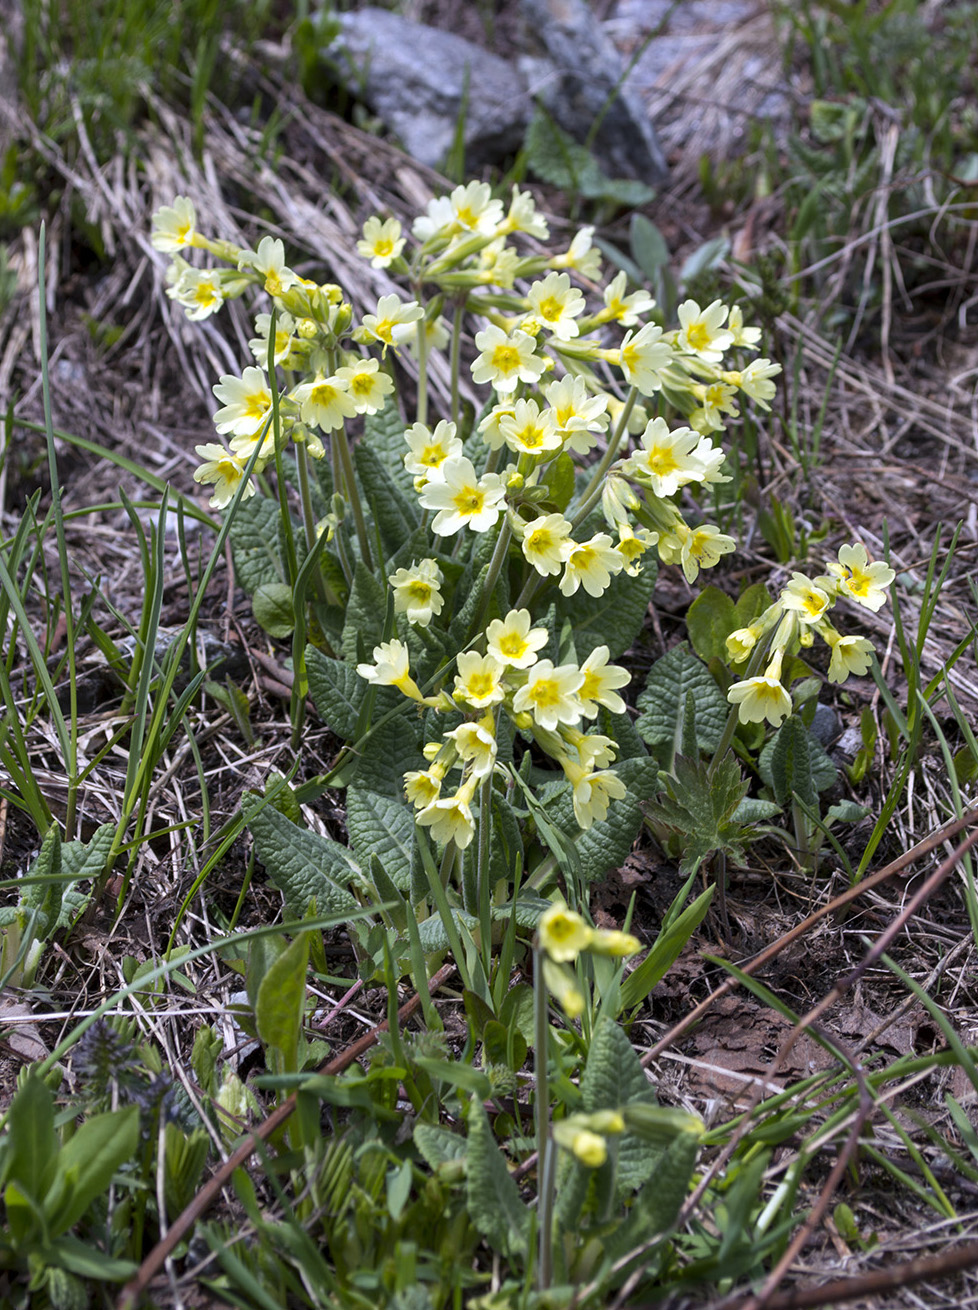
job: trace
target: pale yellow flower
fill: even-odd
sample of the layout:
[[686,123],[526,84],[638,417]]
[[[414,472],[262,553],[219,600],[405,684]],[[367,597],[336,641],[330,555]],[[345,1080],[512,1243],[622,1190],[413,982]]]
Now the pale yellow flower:
[[415,335],[417,322],[424,317],[424,309],[415,301],[402,302],[396,294],[390,294],[379,298],[376,314],[367,314],[363,316],[362,327],[367,337],[381,342],[386,347],[391,346],[395,349]]
[[584,543],[573,543],[565,561],[564,572],[559,584],[560,592],[566,596],[574,595],[581,585],[590,596],[600,597],[610,584],[612,575],[617,574],[624,566],[624,560],[612,543],[611,538],[605,533],[598,533]]
[[587,454],[596,442],[593,433],[604,431],[608,425],[608,410],[609,397],[605,394],[590,396],[584,378],[569,375],[549,384],[543,391],[553,413],[553,421],[561,436],[567,449],[579,454]]
[[739,375],[739,388],[765,410],[770,408],[769,402],[776,393],[775,384],[769,379],[781,373],[781,365],[762,358],[751,362]]
[[747,660],[755,646],[760,633],[753,627],[749,626],[732,631],[726,638],[726,647],[728,659],[731,663],[741,663]]
[[589,225],[580,229],[574,237],[567,251],[562,255],[553,257],[550,261],[550,267],[557,269],[571,269],[590,281],[599,281],[601,270],[601,250],[593,244],[594,227]]
[[375,647],[373,651],[374,664],[363,663],[357,664],[357,674],[369,682],[378,686],[394,686],[406,696],[415,700],[423,700],[420,691],[410,675],[409,662],[410,658],[408,648],[396,638]]
[[188,197],[178,195],[171,206],[163,206],[153,215],[152,222],[151,243],[154,249],[166,253],[172,253],[194,244],[196,217],[194,205]]
[[166,294],[184,307],[188,319],[192,321],[203,321],[221,308],[224,302],[224,295],[219,271],[215,269],[197,270],[181,260],[178,265],[176,259],[170,269],[178,274]]
[[836,577],[839,594],[844,595],[876,613],[886,601],[886,590],[896,577],[894,570],[883,562],[869,562],[865,546],[858,542],[854,545],[843,545],[838,551],[838,562],[828,564],[829,573]]
[[560,572],[574,544],[570,537],[572,525],[558,512],[535,519],[526,528],[522,536],[521,546],[524,556],[534,569],[543,576],[555,575]]
[[442,777],[432,769],[424,771],[407,771],[404,775],[404,790],[407,801],[418,809],[423,809],[439,798],[442,784]]
[[444,603],[440,590],[443,576],[437,562],[430,558],[424,558],[409,568],[400,568],[387,578],[394,592],[394,608],[396,613],[404,613],[410,623],[426,627],[434,616],[440,614]]
[[[295,319],[289,313],[280,313],[276,320],[276,331],[274,347],[274,364],[283,365],[292,353],[296,343],[294,334],[296,327]],[[271,314],[263,313],[256,316],[255,323],[256,337],[249,341],[249,348],[261,368],[267,368],[269,349],[269,334],[271,326]]]
[[213,416],[218,434],[230,433],[243,436],[254,436],[266,421],[272,404],[272,396],[264,372],[256,367],[250,366],[245,368],[240,378],[224,374],[212,389],[215,395],[225,405]]
[[420,825],[430,827],[433,839],[443,845],[453,840],[458,849],[465,849],[471,842],[475,834],[475,825],[470,806],[478,780],[474,777],[459,788],[454,796],[435,800],[425,807],[417,816],[417,821]]
[[690,299],[683,302],[678,309],[680,328],[678,344],[681,349],[695,355],[706,363],[721,363],[724,352],[734,344],[734,334],[724,327],[729,311],[718,299],[702,310],[696,301]]
[[641,557],[656,545],[659,534],[643,527],[634,530],[627,524],[620,524],[619,529],[618,552],[624,560],[624,571],[630,576],[637,576],[642,570]]
[[243,251],[239,258],[239,269],[252,269],[260,274],[264,280],[264,289],[271,296],[281,296],[302,280],[285,262],[284,244],[280,239],[264,236],[260,242],[256,251]]
[[[216,442],[195,446],[196,453],[204,462],[194,473],[194,481],[203,484],[214,484],[214,494],[208,503],[214,508],[224,508],[233,498],[244,476],[244,462]],[[246,499],[255,493],[255,485],[249,481],[242,498]]]
[[803,573],[794,571],[788,585],[782,590],[780,600],[784,610],[796,613],[800,622],[807,625],[815,624],[822,618],[830,604],[830,596]]
[[345,384],[358,414],[375,414],[384,408],[387,396],[394,392],[393,380],[385,373],[380,371],[379,360],[371,359],[359,359],[355,364],[338,368],[335,376]]
[[627,275],[622,269],[607,286],[604,292],[605,309],[601,315],[603,319],[620,322],[625,327],[634,326],[639,320],[639,316],[649,313],[655,306],[655,299],[642,290],[626,295]]
[[581,952],[589,950],[595,932],[581,915],[560,902],[550,906],[541,916],[538,922],[537,931],[540,946],[553,961],[560,963],[573,962]]
[[730,310],[727,326],[733,337],[733,345],[739,347],[754,347],[761,339],[761,328],[753,326],[744,326],[742,309],[738,306],[733,306]]
[[363,228],[363,238],[357,241],[357,250],[365,259],[369,259],[372,267],[377,269],[386,268],[401,255],[405,244],[400,223],[395,217],[383,221],[374,215],[365,221]]
[[437,535],[452,535],[467,527],[476,532],[487,532],[496,522],[504,507],[506,488],[498,474],[487,473],[478,478],[470,461],[458,455],[440,464],[438,480],[428,481],[418,498],[424,508],[438,511],[431,525]]
[[602,645],[595,648],[579,668],[586,677],[578,692],[585,718],[592,719],[597,716],[599,706],[603,706],[613,713],[620,714],[625,711],[625,703],[614,689],[626,686],[631,680],[630,675],[625,669],[608,663],[610,652],[608,645]]
[[475,651],[461,652],[457,658],[457,674],[454,680],[454,696],[474,708],[485,708],[502,700],[505,694],[501,679],[505,667],[490,654],[482,655]]
[[662,329],[655,324],[646,324],[637,333],[627,332],[618,351],[617,361],[629,383],[637,388],[642,395],[651,396],[660,390],[662,384],[661,371],[672,361],[673,353],[668,343],[661,341]]
[[313,380],[298,386],[292,394],[294,400],[299,404],[302,422],[329,432],[343,427],[346,419],[354,416],[358,410],[349,392],[348,383],[337,375],[326,377],[318,372]]
[[582,716],[582,707],[577,693],[584,680],[584,676],[575,664],[567,664],[555,667],[550,659],[540,660],[528,670],[526,683],[516,693],[513,702],[514,712],[529,711],[540,726],[553,731],[562,723],[572,725],[578,723]]
[[846,681],[849,675],[864,676],[869,670],[872,664],[873,646],[868,639],[858,636],[843,636],[837,634],[826,637],[831,649],[831,658],[828,673],[829,682],[842,683]]
[[403,458],[407,471],[415,475],[430,478],[449,460],[461,456],[464,443],[456,436],[456,424],[442,419],[432,431],[423,423],[415,423],[404,434],[410,450]]
[[561,435],[554,426],[550,410],[542,411],[534,400],[517,400],[511,414],[503,414],[499,417],[498,426],[508,447],[519,455],[524,453],[534,455],[556,450],[562,446]]
[[491,325],[476,334],[475,343],[480,352],[472,366],[473,380],[479,384],[490,383],[498,393],[504,394],[515,390],[519,382],[536,383],[547,367],[545,359],[535,353],[536,341],[532,336],[518,329],[509,335],[496,325]]
[[[700,568],[713,567],[723,555],[733,552],[737,548],[734,539],[722,533],[713,525],[706,524],[694,529],[685,528],[681,540],[680,560],[686,580],[691,583],[697,578]],[[659,547],[661,552],[664,538],[660,537]]]
[[491,773],[495,765],[497,749],[491,717],[478,722],[468,722],[445,734],[455,742],[460,758],[469,764],[472,776],[482,778]]
[[695,453],[701,442],[701,436],[688,426],[670,430],[664,418],[656,417],[647,426],[641,438],[643,447],[623,462],[622,469],[625,474],[649,486],[655,495],[662,498],[672,496],[682,486],[702,480],[703,466]]
[[529,668],[537,659],[537,651],[547,644],[549,635],[545,628],[531,628],[531,615],[527,609],[509,610],[504,619],[494,619],[486,628],[487,652],[503,665],[519,669]]
[[585,303],[582,292],[571,284],[569,276],[565,273],[550,272],[543,280],[531,284],[525,301],[530,315],[558,340],[570,340],[578,336],[580,330],[576,320],[584,311]]
[[571,780],[573,784],[573,806],[575,817],[582,830],[587,830],[596,822],[600,822],[606,819],[611,800],[624,798],[628,791],[621,779],[613,772],[607,771],[583,774]]
[[545,241],[549,236],[548,224],[542,215],[538,213],[533,195],[530,191],[521,192],[515,184],[512,189],[511,200],[506,220],[503,224],[501,230],[507,232],[521,232]]
[[780,681],[783,650],[779,649],[775,653],[764,675],[733,684],[727,692],[728,703],[738,705],[738,718],[741,723],[762,722],[766,720],[776,727],[792,712],[791,697]]

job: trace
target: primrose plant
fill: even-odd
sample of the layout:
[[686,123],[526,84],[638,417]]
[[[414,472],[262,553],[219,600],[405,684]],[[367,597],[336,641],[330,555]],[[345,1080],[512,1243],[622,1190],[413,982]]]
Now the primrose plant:
[[[223,508],[252,496],[274,465],[291,558],[284,583],[295,591],[304,560],[292,540],[284,489],[289,478],[298,486],[306,553],[319,552],[308,593],[324,649],[331,653],[343,605],[368,593],[362,570],[389,595],[387,623],[369,658],[347,640],[344,652],[371,687],[392,687],[446,727],[424,744],[427,767],[405,770],[403,791],[436,841],[463,851],[475,838],[474,797],[498,775],[500,737],[532,739],[568,779],[580,829],[604,819],[627,788],[611,766],[620,749],[610,734],[591,731],[602,710],[620,716],[629,673],[611,660],[625,649],[621,641],[590,644],[595,623],[578,623],[574,598],[617,600],[648,569],[649,552],[682,569],[689,584],[736,546],[700,513],[701,490],[725,481],[723,449],[714,441],[743,396],[768,409],[779,367],[763,357],[744,362],[761,338],[735,307],[684,301],[671,331],[654,321],[655,301],[642,290],[627,292],[624,271],[612,278],[592,306],[570,276],[600,280],[600,256],[586,227],[559,253],[538,253],[550,233],[530,194],[514,188],[508,207],[479,181],[432,200],[407,237],[396,219],[368,218],[357,248],[373,267],[408,284],[411,298],[386,293],[358,324],[340,288],[303,277],[286,263],[283,241],[266,236],[252,251],[200,233],[193,205],[183,196],[154,216],[152,243],[171,255],[168,294],[198,321],[252,287],[266,292],[273,312],[257,314],[251,347],[256,363],[216,384],[218,442],[200,446],[197,481],[213,486],[212,507]],[[832,647],[830,677],[836,682],[869,666],[869,642],[837,632],[826,613],[840,595],[877,609],[894,574],[858,546],[844,546],[824,577],[796,574],[774,606],[727,642],[731,662],[749,661],[748,676],[728,689],[742,722],[783,720],[792,706],[781,676],[785,651],[810,645],[818,632]],[[389,474],[403,519],[397,539],[374,487],[370,421],[386,413],[400,433],[401,449]],[[471,380],[487,392],[482,414],[467,422],[459,404],[463,332],[475,320]],[[428,423],[431,355],[448,347],[452,415]],[[418,374],[414,422],[397,414],[394,359],[404,350],[414,353]],[[196,268],[182,255],[203,250],[232,266]],[[349,430],[365,419],[366,433],[354,447]],[[324,491],[330,491],[328,513],[316,516]],[[310,477],[310,462],[323,466],[324,476]]]

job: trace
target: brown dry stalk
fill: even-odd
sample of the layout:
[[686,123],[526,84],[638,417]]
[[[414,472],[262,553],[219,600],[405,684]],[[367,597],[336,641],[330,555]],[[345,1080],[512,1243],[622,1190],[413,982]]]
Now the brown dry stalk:
[[[136,1274],[123,1289],[117,1304],[117,1310],[132,1310],[179,1243],[215,1201],[235,1170],[244,1164],[256,1150],[259,1143],[267,1140],[291,1115],[296,1107],[297,1096],[293,1093],[265,1119],[263,1123],[249,1134],[223,1165],[200,1190],[142,1262]],[[343,1052],[327,1061],[318,1071],[318,1076],[337,1076],[364,1054],[388,1028],[388,1020],[384,1020],[354,1042]],[[434,993],[455,973],[455,964],[450,962],[437,971],[429,981],[429,991]],[[410,1018],[421,1005],[421,995],[416,993],[398,1009],[397,1018],[399,1025]]]
[[[820,920],[836,912],[853,900],[899,873],[917,860],[929,854],[949,838],[978,821],[978,806],[941,827],[879,871],[848,888],[762,951],[750,961],[738,966],[742,973],[752,975],[767,964],[796,939],[804,935]],[[646,1067],[660,1054],[670,1046],[716,1002],[740,985],[737,978],[728,977],[645,1053],[641,1062]]]

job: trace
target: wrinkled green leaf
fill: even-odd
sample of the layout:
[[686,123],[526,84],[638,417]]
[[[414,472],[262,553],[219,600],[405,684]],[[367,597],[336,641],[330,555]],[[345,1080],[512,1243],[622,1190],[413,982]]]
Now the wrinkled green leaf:
[[494,1250],[526,1255],[530,1223],[530,1214],[521,1199],[518,1187],[510,1175],[505,1158],[492,1135],[485,1112],[479,1099],[474,1097],[470,1107],[467,1164],[467,1205],[472,1222]]
[[415,819],[413,809],[405,801],[369,790],[354,782],[347,791],[347,828],[350,842],[361,864],[366,867],[374,856],[383,863],[385,871],[397,889],[403,893],[409,891],[412,859],[415,839]]
[[342,638],[342,651],[344,658],[354,664],[359,660],[361,652],[369,662],[373,648],[383,640],[387,601],[386,590],[362,561],[357,560],[352,589],[347,606]]
[[657,788],[658,764],[653,758],[628,759],[614,766],[613,771],[621,777],[628,789],[626,797],[611,802],[606,819],[595,823],[585,831],[581,830],[574,815],[570,785],[563,785],[556,797],[546,805],[547,815],[576,853],[580,868],[580,875],[587,884],[595,881],[623,863],[640,831],[643,817],[640,802],[654,794]]
[[655,663],[650,671],[645,687],[638,697],[637,705],[640,713],[635,725],[643,738],[650,746],[668,745],[677,741],[677,736],[688,692],[695,698],[697,739],[701,751],[712,753],[718,745],[731,709],[707,668],[681,643]]
[[359,877],[359,869],[344,845],[295,824],[267,804],[262,810],[245,814],[256,845],[258,856],[269,878],[284,895],[289,917],[302,920],[313,901],[319,914],[339,914],[356,908],[357,902],[346,886],[351,879]]
[[231,544],[235,581],[251,596],[264,583],[281,583],[284,578],[279,532],[279,504],[257,495],[239,503],[229,529],[229,540]]
[[311,644],[306,649],[306,665],[310,694],[317,711],[323,721],[337,737],[349,742],[354,739],[368,684],[357,673],[354,665],[328,657]]
[[646,555],[642,573],[633,578],[623,572],[612,578],[610,585],[599,598],[591,597],[582,588],[572,597],[560,597],[557,603],[558,624],[570,621],[578,654],[582,662],[598,645],[608,645],[613,661],[628,650],[641,630],[654,589],[657,573],[657,562]]

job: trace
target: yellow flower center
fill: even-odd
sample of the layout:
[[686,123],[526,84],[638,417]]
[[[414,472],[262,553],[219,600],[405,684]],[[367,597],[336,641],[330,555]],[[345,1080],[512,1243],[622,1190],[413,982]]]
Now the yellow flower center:
[[332,386],[321,384],[313,387],[310,393],[310,400],[314,405],[327,407],[335,401],[336,397],[336,389]]
[[495,686],[495,681],[492,672],[476,672],[468,678],[466,691],[470,699],[483,699],[491,695]]
[[410,600],[417,604],[423,605],[427,605],[430,601],[432,593],[432,588],[430,584],[418,580],[412,582],[408,585],[407,592]]
[[534,702],[539,708],[544,709],[556,707],[560,701],[560,688],[558,682],[554,679],[539,679],[534,683],[531,695]]
[[243,417],[258,419],[262,418],[267,411],[269,404],[269,398],[263,393],[253,393],[246,396],[242,406]]
[[522,658],[527,648],[527,641],[516,633],[511,633],[503,636],[499,643],[499,650],[505,656],[513,659]]
[[697,351],[709,348],[712,339],[709,330],[703,322],[696,322],[686,329],[686,337],[691,349]]
[[652,472],[660,476],[664,476],[679,470],[679,465],[671,447],[654,447],[648,451],[648,463]]
[[482,511],[484,504],[484,493],[477,488],[463,488],[453,499],[453,503],[460,514],[465,515],[476,515]]
[[364,373],[356,375],[352,380],[351,385],[352,392],[359,396],[365,396],[369,395],[373,388],[374,382],[373,375]]
[[426,467],[433,468],[438,468],[444,462],[447,457],[446,452],[440,443],[438,443],[424,446],[419,458],[419,462]]
[[561,301],[555,297],[548,297],[539,304],[539,312],[542,317],[549,322],[554,322],[559,320],[563,312],[563,305]]
[[381,257],[386,257],[392,254],[394,242],[389,238],[385,237],[381,237],[376,240],[374,244],[374,255]]
[[505,375],[511,374],[519,369],[521,363],[520,354],[516,347],[506,344],[500,344],[494,348],[491,358],[491,366],[499,372]]

